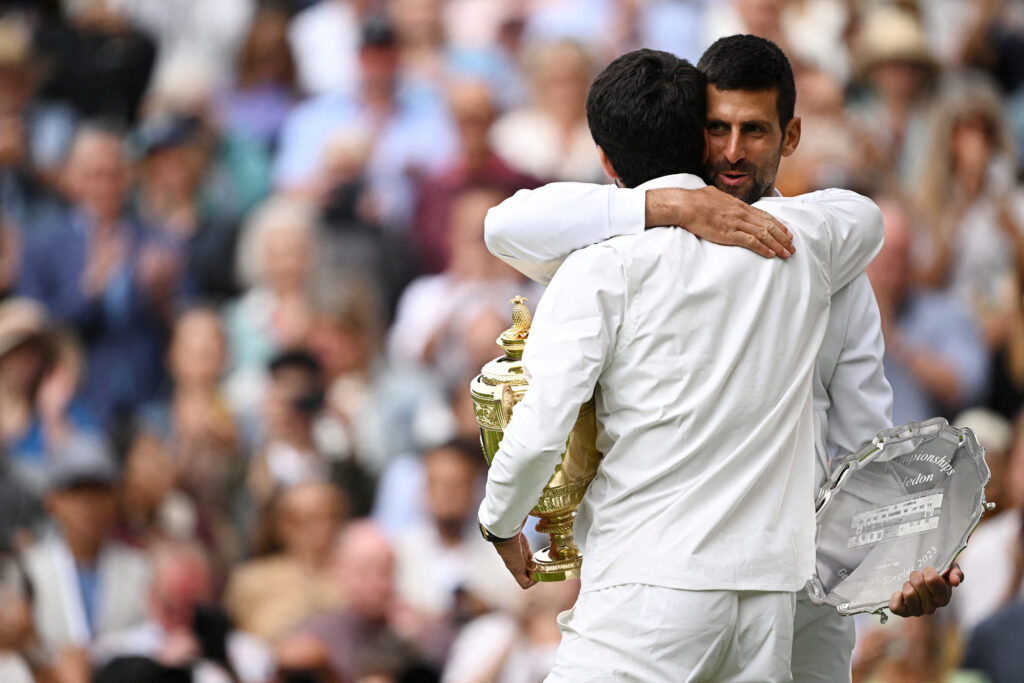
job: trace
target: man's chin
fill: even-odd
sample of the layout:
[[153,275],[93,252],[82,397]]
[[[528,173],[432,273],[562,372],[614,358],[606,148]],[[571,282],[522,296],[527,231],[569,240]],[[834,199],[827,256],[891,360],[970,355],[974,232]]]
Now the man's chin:
[[758,200],[761,196],[758,191],[758,188],[754,187],[752,183],[745,183],[741,185],[728,185],[717,181],[712,184],[718,189],[741,200],[746,203],[751,204]]

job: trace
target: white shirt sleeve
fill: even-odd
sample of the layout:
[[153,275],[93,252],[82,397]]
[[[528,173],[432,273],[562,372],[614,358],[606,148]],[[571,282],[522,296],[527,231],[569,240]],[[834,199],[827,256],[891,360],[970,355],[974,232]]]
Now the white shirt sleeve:
[[880,209],[872,200],[851,191],[839,189],[827,189],[796,197],[801,201],[811,204],[822,213],[831,242],[830,258],[831,290],[833,294],[848,284],[865,269],[881,249],[884,239],[884,228]]
[[540,284],[547,284],[566,257],[574,251],[619,235],[643,233],[645,222],[645,190],[620,188],[615,186],[563,182],[549,184],[534,190],[521,190],[488,212],[485,222],[485,241],[492,254]]
[[537,308],[524,353],[524,368],[531,385],[523,400],[517,405],[488,473],[485,497],[479,509],[479,520],[489,531],[502,538],[516,535],[557,465],[582,404],[592,396],[598,380],[616,344],[625,304],[625,277],[621,260],[615,250],[602,244],[571,254],[555,275]]
[[[892,426],[893,394],[883,370],[884,343],[881,330],[878,307],[867,276],[862,274],[839,293],[846,299],[844,308],[847,314],[841,348],[836,365],[827,387],[830,401],[827,416],[826,446],[831,470],[841,458],[854,452],[881,430]],[[836,315],[838,309],[834,306],[831,314]]]

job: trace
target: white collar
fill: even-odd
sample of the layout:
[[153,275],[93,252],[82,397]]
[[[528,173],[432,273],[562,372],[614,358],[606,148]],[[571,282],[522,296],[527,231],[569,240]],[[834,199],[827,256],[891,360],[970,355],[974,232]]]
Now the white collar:
[[636,187],[635,189],[642,190],[669,188],[698,189],[707,185],[698,176],[691,174],[683,173],[679,174],[667,175],[650,180]]

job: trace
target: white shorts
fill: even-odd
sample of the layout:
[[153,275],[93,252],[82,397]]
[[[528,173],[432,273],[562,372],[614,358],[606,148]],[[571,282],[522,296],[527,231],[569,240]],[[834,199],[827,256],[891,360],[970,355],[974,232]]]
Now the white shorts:
[[687,591],[639,584],[629,584],[581,593],[574,608],[558,615],[562,639],[548,683],[574,683],[597,681],[634,681],[638,683],[681,683],[685,681],[722,681],[760,683],[791,680],[790,663],[795,596],[790,592]]
[[797,596],[792,659],[792,670],[795,683],[848,683],[851,679],[851,661],[856,638],[853,617],[842,617],[832,606],[814,604],[802,590]]

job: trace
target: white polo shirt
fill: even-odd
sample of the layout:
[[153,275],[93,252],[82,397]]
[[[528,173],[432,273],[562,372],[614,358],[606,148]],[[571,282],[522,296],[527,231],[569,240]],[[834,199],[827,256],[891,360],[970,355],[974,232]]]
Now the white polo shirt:
[[[764,199],[758,205],[785,221],[800,242],[796,256],[784,261],[705,242],[680,229],[662,228],[617,238],[575,252],[562,263],[538,307],[523,361],[532,387],[517,409],[490,471],[479,519],[494,533],[507,537],[517,531],[553,470],[580,405],[596,392],[600,447],[606,456],[581,506],[577,527],[588,525],[583,590],[635,582],[685,589],[796,590],[809,578],[813,562],[814,432],[811,393],[815,356],[825,332],[830,295],[851,281],[877,253],[883,238],[878,207],[850,192],[846,202],[824,205],[784,199]],[[637,188],[702,186],[694,176],[669,176]]]

